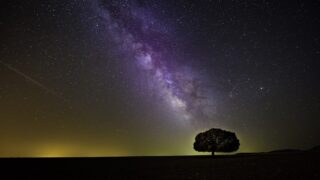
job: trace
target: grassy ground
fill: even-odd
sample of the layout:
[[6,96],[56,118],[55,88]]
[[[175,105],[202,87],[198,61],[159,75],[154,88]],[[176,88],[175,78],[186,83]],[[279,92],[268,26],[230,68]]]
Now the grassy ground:
[[176,180],[183,179],[199,179],[203,180],[214,179],[320,179],[320,154],[317,152],[280,152],[276,153],[244,154],[225,156],[218,156],[214,157],[206,156],[183,156],[161,157],[130,157],[108,158],[6,158],[0,159],[2,176],[7,175],[12,178],[18,177],[23,177],[22,179],[35,178],[48,179],[49,177],[57,179],[135,179],[139,180],[144,179],[172,179]]

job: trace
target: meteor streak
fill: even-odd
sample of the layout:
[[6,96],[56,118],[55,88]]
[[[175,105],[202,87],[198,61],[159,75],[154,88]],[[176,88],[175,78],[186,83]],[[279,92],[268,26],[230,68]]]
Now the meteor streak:
[[10,70],[14,72],[23,77],[34,84],[35,85],[43,89],[47,92],[55,96],[63,99],[64,100],[66,99],[62,97],[59,94],[52,90],[47,87],[38,81],[29,76],[15,68],[8,64],[1,61],[0,62],[0,63]]

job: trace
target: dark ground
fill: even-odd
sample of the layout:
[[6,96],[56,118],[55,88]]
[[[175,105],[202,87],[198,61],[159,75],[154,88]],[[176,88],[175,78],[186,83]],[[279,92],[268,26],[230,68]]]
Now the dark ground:
[[50,178],[59,179],[119,179],[124,180],[131,179],[135,179],[139,180],[144,179],[152,180],[157,179],[172,179],[176,180],[183,179],[199,179],[203,180],[214,179],[320,179],[320,152],[314,152],[284,151],[284,152],[249,154],[242,154],[226,156],[218,156],[214,157],[206,156],[183,156],[161,157],[130,157],[108,158],[4,158],[0,159],[1,167],[1,175],[0,179],[9,179],[2,177],[9,175],[10,179],[35,179],[33,178],[46,179]]

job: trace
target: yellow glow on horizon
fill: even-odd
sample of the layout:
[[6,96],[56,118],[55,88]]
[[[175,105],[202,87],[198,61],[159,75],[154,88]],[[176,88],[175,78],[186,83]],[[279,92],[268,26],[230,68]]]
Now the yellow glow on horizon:
[[122,150],[113,148],[99,148],[82,146],[64,145],[45,145],[47,146],[40,147],[30,156],[35,157],[100,157],[107,156],[105,157],[116,156],[128,156],[128,153]]

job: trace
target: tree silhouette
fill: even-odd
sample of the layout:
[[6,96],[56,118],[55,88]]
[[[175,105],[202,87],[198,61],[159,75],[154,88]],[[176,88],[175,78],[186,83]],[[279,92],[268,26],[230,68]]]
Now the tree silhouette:
[[195,138],[195,141],[193,145],[195,150],[201,152],[212,152],[212,155],[214,155],[214,152],[232,152],[238,150],[238,149],[240,145],[239,141],[237,138],[235,133],[227,131],[220,129],[213,128],[209,130],[204,132],[199,133]]

